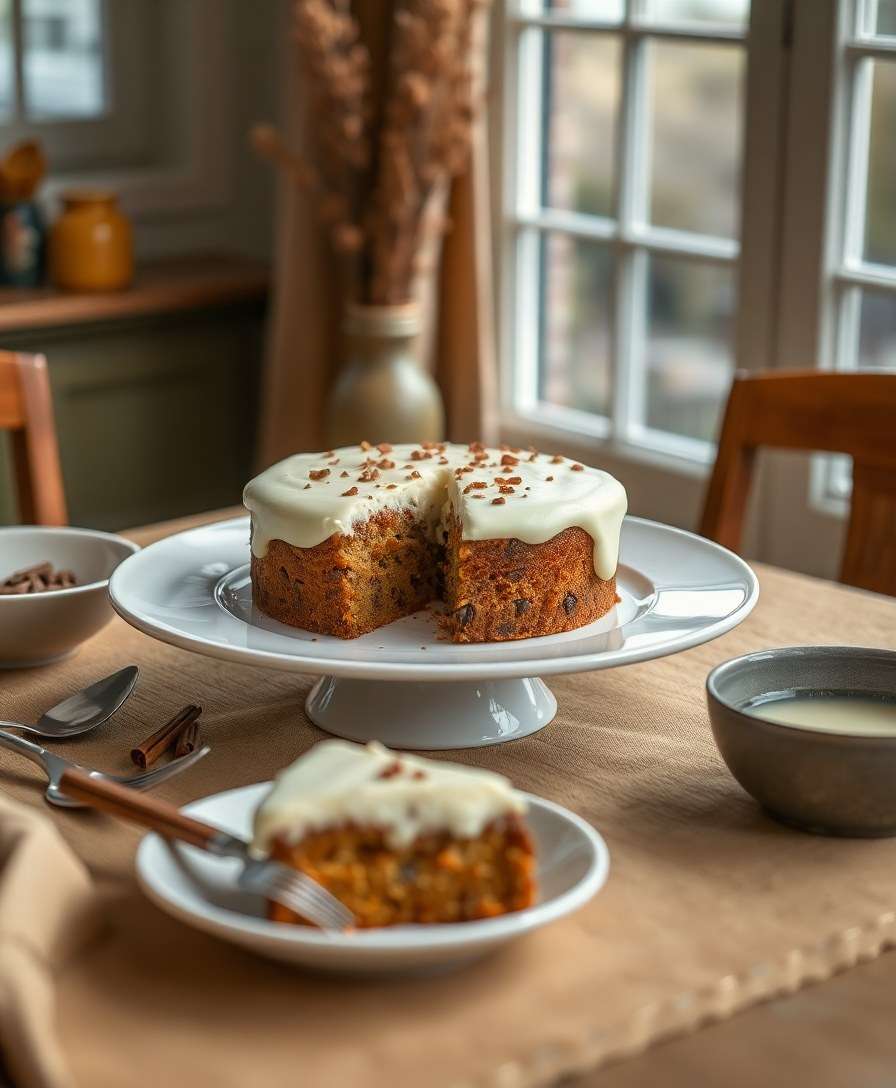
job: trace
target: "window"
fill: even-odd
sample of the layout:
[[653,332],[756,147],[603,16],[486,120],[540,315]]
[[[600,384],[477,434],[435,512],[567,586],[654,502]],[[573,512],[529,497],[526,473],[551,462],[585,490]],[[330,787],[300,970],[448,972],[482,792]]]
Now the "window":
[[[833,94],[840,122],[833,132],[830,210],[828,220],[828,283],[822,301],[822,323],[827,335],[823,343],[823,364],[838,369],[896,369],[896,199],[893,192],[896,164],[896,0],[852,0],[841,5]],[[826,458],[815,472],[815,494],[823,506],[826,499],[842,500],[850,491],[850,465],[848,459]]]
[[733,367],[733,326],[737,297],[744,81],[749,0],[526,0],[507,14],[505,80],[508,88],[504,154],[507,242],[502,333],[504,413],[537,433],[539,426],[605,440],[618,449],[659,451],[699,462],[708,461]]
[[153,157],[157,140],[151,108],[151,66],[154,52],[161,63],[166,7],[153,7],[153,0],[32,0],[0,0],[0,141],[5,146],[25,137],[35,137],[43,143],[53,175],[101,167],[134,165]]
[[103,12],[101,0],[3,0],[0,4],[0,108],[8,121],[35,122],[68,118],[96,118],[105,111],[105,70]]

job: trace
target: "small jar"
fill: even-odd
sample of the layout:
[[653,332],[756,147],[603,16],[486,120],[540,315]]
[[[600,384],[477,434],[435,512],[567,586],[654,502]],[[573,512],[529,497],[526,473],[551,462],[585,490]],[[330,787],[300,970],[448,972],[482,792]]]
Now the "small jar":
[[115,193],[103,190],[85,190],[63,193],[64,210],[52,227],[49,239],[49,269],[51,282],[59,289],[81,291],[112,291],[126,288],[133,279],[134,266],[132,229],[130,222],[118,207],[118,199]]

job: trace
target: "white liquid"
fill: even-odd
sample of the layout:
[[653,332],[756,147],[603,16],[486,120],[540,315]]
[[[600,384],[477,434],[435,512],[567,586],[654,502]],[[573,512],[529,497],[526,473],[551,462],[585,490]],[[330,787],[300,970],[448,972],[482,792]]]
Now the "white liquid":
[[746,705],[742,709],[753,716],[779,724],[826,732],[865,736],[896,737],[896,697],[843,692],[798,692]]

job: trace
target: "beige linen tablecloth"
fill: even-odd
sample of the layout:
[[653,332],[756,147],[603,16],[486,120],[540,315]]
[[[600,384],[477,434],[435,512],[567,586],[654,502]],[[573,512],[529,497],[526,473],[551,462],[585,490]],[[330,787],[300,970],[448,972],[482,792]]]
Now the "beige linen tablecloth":
[[[310,975],[253,957],[168,919],[139,896],[131,871],[138,832],[93,813],[46,812],[93,876],[93,892],[76,862],[58,869],[19,858],[30,836],[9,830],[20,817],[0,812],[4,866],[0,880],[0,1029],[8,1059],[23,1085],[135,1088],[165,1084],[242,1088],[246,1085],[516,1086],[541,1084],[627,1054],[878,954],[896,935],[896,840],[855,841],[814,838],[767,819],[729,776],[712,744],[702,691],[709,667],[745,650],[807,641],[896,646],[896,603],[783,572],[761,569],[762,599],[746,624],[716,642],[668,659],[606,672],[554,678],[560,711],[552,726],[525,740],[449,756],[502,771],[521,787],[567,805],[593,822],[608,841],[613,863],[607,888],[582,911],[461,972],[429,978],[356,981]],[[0,682],[0,716],[30,719],[76,688],[131,661],[142,668],[137,692],[113,722],[64,749],[80,761],[125,770],[130,744],[188,700],[204,704],[203,729],[215,750],[195,771],[158,791],[177,803],[270,776],[321,737],[300,709],[311,678],[217,662],[155,643],[117,620],[74,658],[50,669],[6,674]],[[41,807],[39,774],[5,751],[0,758],[6,794]],[[29,857],[61,856],[59,845],[42,829]]]

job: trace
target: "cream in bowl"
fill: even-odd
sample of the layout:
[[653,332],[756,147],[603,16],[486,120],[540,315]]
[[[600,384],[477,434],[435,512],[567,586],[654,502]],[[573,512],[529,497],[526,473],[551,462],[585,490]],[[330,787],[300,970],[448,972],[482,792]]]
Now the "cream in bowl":
[[65,656],[101,629],[113,616],[108,597],[108,579],[119,563],[139,549],[137,545],[121,537],[100,531],[63,527],[24,526],[0,528],[0,583],[5,589],[0,595],[0,667],[13,668],[46,664]]
[[869,737],[896,737],[896,695],[883,693],[868,694],[852,691],[797,690],[785,693],[776,693],[745,704],[742,708],[748,713],[763,720],[787,726],[824,732]]
[[860,837],[896,835],[896,652],[871,648],[830,646],[781,648],[749,654],[718,666],[707,678],[707,700],[714,737],[722,757],[738,782],[777,819],[813,832]]

